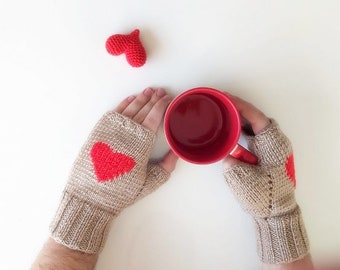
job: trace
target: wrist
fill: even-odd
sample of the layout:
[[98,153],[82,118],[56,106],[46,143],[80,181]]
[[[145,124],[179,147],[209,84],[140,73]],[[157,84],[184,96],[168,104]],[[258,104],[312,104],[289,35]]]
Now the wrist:
[[56,242],[65,246],[71,249],[91,254],[98,253],[102,248],[105,242],[107,235],[110,223],[113,218],[113,214],[105,210],[90,202],[87,202],[76,196],[65,191],[58,210],[50,226],[51,236]]
[[262,262],[269,264],[273,264],[290,263],[303,258],[309,253],[309,243],[299,206],[291,212],[284,215],[266,218],[254,218],[257,234],[257,243],[258,253]]

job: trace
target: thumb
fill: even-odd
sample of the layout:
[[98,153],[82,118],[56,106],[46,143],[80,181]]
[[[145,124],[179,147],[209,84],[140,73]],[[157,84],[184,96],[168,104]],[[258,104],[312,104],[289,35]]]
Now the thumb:
[[169,179],[171,172],[175,169],[178,158],[172,151],[169,151],[165,156],[161,162],[157,163],[150,163],[148,164],[147,173],[146,179],[143,187],[141,191],[138,195],[136,199],[137,200],[138,200],[146,196],[155,190]]
[[171,173],[174,171],[178,160],[178,156],[172,151],[170,150],[164,157],[162,161],[159,162],[159,164],[166,172]]
[[228,155],[223,161],[223,167],[224,169],[228,169],[240,164],[241,164],[243,163],[239,160],[235,158],[230,155]]

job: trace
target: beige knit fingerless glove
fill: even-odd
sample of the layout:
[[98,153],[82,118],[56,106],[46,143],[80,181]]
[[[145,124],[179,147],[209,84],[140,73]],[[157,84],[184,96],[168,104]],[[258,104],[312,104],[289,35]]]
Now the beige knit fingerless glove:
[[259,164],[256,166],[243,163],[224,170],[224,176],[227,183],[245,211],[252,215],[255,221],[257,233],[258,245],[258,254],[263,262],[272,264],[287,263],[300,259],[307,255],[309,251],[309,245],[300,210],[296,202],[294,194],[295,184],[294,162],[291,144],[288,139],[281,131],[276,122],[272,120],[272,123],[259,134],[253,137],[248,137],[249,147],[259,158]]
[[111,220],[122,210],[140,198],[148,194],[162,184],[169,178],[169,174],[156,164],[148,163],[155,136],[153,132],[134,122],[130,119],[114,112],[109,112],[103,116],[93,130],[75,162],[71,174],[64,190],[62,199],[59,208],[51,225],[51,236],[55,241],[73,249],[88,253],[97,253],[103,247]]

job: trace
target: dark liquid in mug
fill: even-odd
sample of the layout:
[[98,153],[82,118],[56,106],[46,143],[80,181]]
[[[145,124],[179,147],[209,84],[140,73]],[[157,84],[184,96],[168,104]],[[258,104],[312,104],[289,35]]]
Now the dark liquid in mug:
[[179,149],[178,150],[187,156],[197,160],[201,158],[204,159],[209,155],[213,155],[224,145],[229,133],[230,128],[230,124],[228,121],[228,111],[224,108],[219,100],[214,97],[203,94],[193,94],[185,97],[174,107],[169,122],[170,131],[173,139]]

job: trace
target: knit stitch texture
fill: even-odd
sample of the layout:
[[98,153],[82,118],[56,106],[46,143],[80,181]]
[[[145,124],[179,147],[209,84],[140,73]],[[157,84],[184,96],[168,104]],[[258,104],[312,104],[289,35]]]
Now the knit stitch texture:
[[125,53],[126,59],[129,64],[133,67],[140,67],[144,65],[146,61],[147,57],[146,52],[139,37],[140,30],[136,29],[128,35],[116,34],[109,37],[106,42],[106,48],[109,53],[116,56]]
[[[111,220],[122,210],[137,200],[145,196],[157,188],[169,178],[169,174],[157,164],[148,163],[151,150],[155,137],[154,133],[126,117],[114,112],[106,113],[95,127],[80,152],[75,162],[68,181],[64,190],[60,206],[50,227],[52,239],[70,248],[89,253],[97,253],[103,247]],[[99,166],[102,171],[98,173]]]
[[283,134],[276,122],[273,119],[271,124],[256,136],[251,136],[247,137],[250,150],[259,157],[259,164],[256,166],[243,163],[224,170],[224,176],[227,183],[245,211],[252,215],[254,219],[257,231],[258,247],[258,254],[263,262],[273,264],[292,262],[302,258],[308,254],[309,250],[309,244],[308,239],[300,210],[296,202],[294,193],[295,187],[295,179],[292,147],[290,142],[287,137]]

